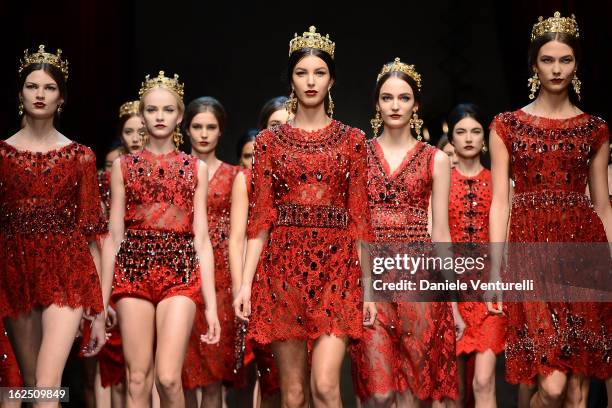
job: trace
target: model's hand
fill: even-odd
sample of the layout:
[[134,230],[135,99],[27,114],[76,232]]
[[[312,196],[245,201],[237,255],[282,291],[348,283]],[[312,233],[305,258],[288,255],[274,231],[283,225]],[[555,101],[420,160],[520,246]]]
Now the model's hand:
[[84,357],[91,357],[96,355],[101,349],[111,335],[106,333],[105,324],[105,314],[100,312],[94,319],[91,323],[91,331],[90,340],[83,351]]
[[118,323],[118,318],[117,313],[114,308],[113,308],[109,305],[107,309],[106,328],[108,330],[110,330],[114,328]]
[[207,333],[200,336],[201,341],[207,344],[215,344],[219,342],[221,330],[220,325],[218,318],[217,310],[207,308],[205,311],[205,317],[207,322],[208,328]]
[[377,315],[377,310],[375,302],[364,302],[363,307],[363,325],[366,326],[371,326],[375,323]]
[[504,315],[503,306],[502,295],[501,291],[494,290],[490,290],[485,292],[483,296],[486,303],[487,310],[490,314],[497,315]]
[[453,315],[455,330],[456,337],[456,341],[458,341],[463,335],[466,325],[461,315],[458,311],[458,310],[453,309]]
[[251,313],[251,287],[243,284],[235,298],[233,303],[235,314],[238,318],[244,321],[248,321]]

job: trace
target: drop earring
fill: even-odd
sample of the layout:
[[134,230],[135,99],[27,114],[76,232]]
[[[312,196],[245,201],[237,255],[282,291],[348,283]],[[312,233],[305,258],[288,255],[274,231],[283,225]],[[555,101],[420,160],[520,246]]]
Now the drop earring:
[[528,80],[528,86],[530,89],[529,99],[531,100],[535,99],[535,95],[537,92],[540,86],[540,81],[538,75],[534,71],[534,75],[530,78]]
[[378,135],[379,128],[382,126],[383,122],[381,118],[379,106],[376,106],[376,114],[374,118],[370,120],[371,125],[374,137],[377,137]]
[[416,138],[419,142],[420,141],[422,140],[421,129],[423,124],[423,120],[419,118],[419,117],[416,111],[414,111],[412,116],[409,122],[410,124],[410,128],[415,129],[415,132],[417,136]]
[[575,94],[576,93],[579,102],[581,99],[580,91],[581,89],[581,82],[578,78],[576,72],[574,72],[574,75],[572,79],[572,83]]
[[334,103],[331,94],[331,88],[328,89],[328,94],[329,102],[327,112],[331,119],[332,118],[333,118],[334,107]]

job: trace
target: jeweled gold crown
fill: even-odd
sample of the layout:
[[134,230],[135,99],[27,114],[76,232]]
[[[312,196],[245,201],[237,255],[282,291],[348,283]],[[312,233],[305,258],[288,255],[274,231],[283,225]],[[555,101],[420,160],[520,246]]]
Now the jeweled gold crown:
[[533,41],[540,36],[548,32],[557,33],[565,33],[578,38],[579,36],[579,28],[574,15],[573,14],[569,17],[561,17],[560,12],[556,11],[553,16],[545,20],[541,15],[538,19],[538,22],[532,27],[531,41]]
[[304,32],[302,36],[298,36],[297,32],[289,44],[289,55],[298,50],[305,48],[314,48],[319,49],[329,54],[333,59],[335,48],[335,43],[330,40],[328,34],[324,37],[319,33],[316,32],[316,26],[310,26],[308,32]]
[[409,65],[404,63],[400,61],[400,58],[396,58],[393,62],[385,64],[379,74],[378,73],[377,82],[381,79],[382,76],[390,72],[402,72],[406,74],[413,79],[416,83],[419,90],[421,89],[421,75],[415,70],[414,65]]
[[62,73],[66,81],[69,75],[68,66],[68,61],[61,59],[62,50],[58,49],[55,55],[44,51],[46,50],[44,45],[39,45],[38,52],[30,54],[28,49],[24,50],[24,55],[23,60],[20,61],[20,66],[18,71],[19,75],[26,67],[33,64],[44,63],[52,65],[59,69]]
[[182,99],[184,95],[184,84],[181,84],[178,80],[179,76],[175,73],[173,78],[166,77],[164,71],[160,71],[157,77],[150,79],[149,75],[145,76],[145,80],[142,84],[139,93],[140,98],[147,92],[152,89],[156,87],[162,87],[172,91],[179,95]]
[[120,107],[119,112],[119,117],[137,115],[139,112],[139,108],[140,102],[138,101],[130,101],[125,103]]

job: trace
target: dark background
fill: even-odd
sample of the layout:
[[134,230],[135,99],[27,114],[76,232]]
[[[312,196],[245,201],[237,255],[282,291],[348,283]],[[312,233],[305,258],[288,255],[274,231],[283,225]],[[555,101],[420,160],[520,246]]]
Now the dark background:
[[255,125],[261,105],[272,96],[288,94],[285,74],[289,41],[296,31],[300,34],[312,25],[336,42],[337,83],[332,92],[336,107],[335,117],[370,134],[369,121],[373,114],[371,99],[376,76],[382,65],[397,56],[416,67],[423,77],[424,102],[421,111],[434,142],[440,136],[442,119],[454,104],[471,100],[481,106],[487,118],[506,110],[514,110],[528,103],[526,54],[532,25],[540,14],[548,18],[557,9],[565,16],[573,12],[578,18],[585,58],[578,72],[583,84],[583,110],[610,119],[612,108],[609,92],[612,88],[612,28],[609,20],[612,13],[612,2],[543,0],[537,1],[460,1],[456,0],[369,2],[363,6],[325,2],[242,3],[238,2],[134,2],[118,0],[92,1],[11,1],[0,4],[1,56],[0,73],[4,79],[0,101],[0,138],[7,138],[17,130],[17,107],[16,68],[25,48],[35,49],[41,42],[54,52],[59,46],[70,63],[69,95],[59,128],[67,136],[94,148],[100,160],[116,134],[118,107],[125,101],[135,99],[145,74],[156,74],[161,68],[168,74],[178,73],[185,84],[185,102],[204,95],[214,96],[224,104],[229,114],[229,124],[219,149],[219,157],[235,163],[234,143],[243,131]]

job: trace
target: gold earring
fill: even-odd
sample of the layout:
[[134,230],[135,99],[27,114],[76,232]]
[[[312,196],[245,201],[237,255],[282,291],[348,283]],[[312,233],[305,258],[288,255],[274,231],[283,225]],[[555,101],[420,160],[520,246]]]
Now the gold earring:
[[573,75],[572,82],[573,88],[577,96],[579,102],[581,99],[580,92],[581,86],[581,82],[578,78],[576,72],[574,72],[574,77]]
[[62,113],[63,109],[62,106],[64,105],[60,104],[59,103],[57,110],[58,115]]
[[423,124],[423,120],[419,118],[417,113],[415,110],[409,122],[410,126],[410,128],[415,129],[415,131],[417,135],[416,139],[420,141],[422,140],[421,129]]
[[376,106],[376,114],[374,118],[370,121],[373,132],[374,137],[378,136],[378,131],[381,126],[383,122],[381,118],[380,111],[378,106]]
[[21,117],[23,115],[24,111],[24,107],[23,102],[20,102],[18,108],[18,115]]
[[486,141],[483,140],[483,145],[481,149],[482,154],[483,153],[486,153],[488,151],[488,147],[487,146]]
[[179,150],[180,145],[183,143],[183,139],[182,134],[181,134],[179,125],[177,123],[176,128],[173,137],[173,141],[175,145],[175,149],[178,150]]
[[328,89],[328,94],[329,102],[327,112],[331,119],[332,117],[333,119],[334,103],[331,94],[331,88]]
[[297,110],[297,99],[295,95],[295,94],[293,87],[289,97],[285,103],[285,108],[287,111],[289,115],[290,115],[294,114]]
[[540,86],[540,81],[538,76],[536,72],[532,77],[528,79],[528,86],[530,89],[529,99],[532,100],[535,98],[535,94],[536,94]]
[[141,138],[142,138],[143,146],[144,146],[147,144],[148,140],[148,136],[146,132],[144,127],[140,129],[139,129],[138,133]]

